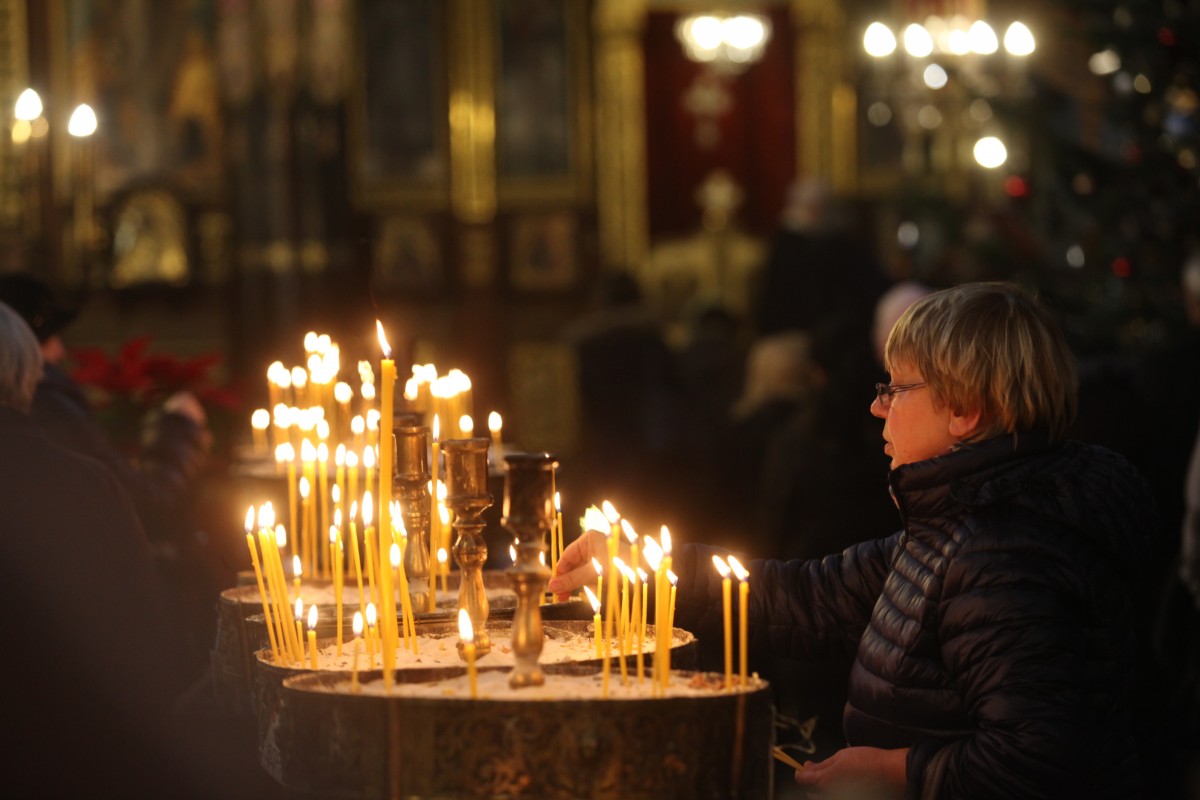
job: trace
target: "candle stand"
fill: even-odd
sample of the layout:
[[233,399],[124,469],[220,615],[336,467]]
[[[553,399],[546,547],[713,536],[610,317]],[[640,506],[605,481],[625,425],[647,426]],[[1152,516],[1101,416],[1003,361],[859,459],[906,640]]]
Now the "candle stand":
[[397,449],[395,483],[399,488],[401,512],[407,533],[407,541],[403,561],[404,568],[409,584],[410,598],[413,608],[423,607],[430,577],[429,550],[428,539],[431,529],[431,504],[428,486],[431,477],[429,455],[431,431],[429,427],[421,425],[400,425],[393,430]]
[[510,687],[541,686],[544,682],[544,676],[538,664],[543,646],[543,626],[540,603],[550,572],[538,556],[544,552],[546,533],[552,529],[555,512],[553,505],[553,472],[558,463],[557,458],[549,453],[515,454],[505,457],[505,480],[502,525],[516,536],[517,561],[508,571],[517,599],[512,628],[511,639],[515,661],[509,680]]
[[[492,496],[487,490],[487,454],[489,442],[487,438],[446,440],[442,445],[446,471],[447,493],[446,504],[455,514],[453,525],[458,535],[451,551],[460,570],[460,582],[458,607],[466,609],[476,632],[475,645],[477,659],[490,652],[491,642],[486,629],[489,607],[481,569],[487,558],[487,545],[480,531],[486,526],[481,514],[494,502]],[[459,654],[463,657],[463,646],[461,640],[458,644]]]

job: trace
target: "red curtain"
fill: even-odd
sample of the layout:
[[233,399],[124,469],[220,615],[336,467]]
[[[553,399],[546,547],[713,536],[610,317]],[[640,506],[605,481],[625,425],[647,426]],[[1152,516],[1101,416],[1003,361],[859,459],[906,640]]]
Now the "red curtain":
[[[705,178],[715,169],[725,169],[745,193],[735,217],[746,231],[767,234],[776,228],[784,197],[795,172],[794,84],[791,33],[786,10],[776,9],[767,13],[773,29],[762,59],[739,75],[718,78],[719,86],[710,81],[707,91],[696,90],[696,81],[706,67],[688,60],[673,31],[680,17],[673,13],[649,12],[645,32],[645,63],[648,183],[650,233],[652,238],[692,233],[700,227],[702,210],[694,197]],[[706,148],[698,139],[706,128],[718,134]],[[688,107],[688,97],[703,109],[699,115]]]

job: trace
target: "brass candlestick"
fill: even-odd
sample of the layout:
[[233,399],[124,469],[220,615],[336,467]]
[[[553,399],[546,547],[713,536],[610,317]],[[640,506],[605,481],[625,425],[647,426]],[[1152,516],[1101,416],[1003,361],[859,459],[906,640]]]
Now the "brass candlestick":
[[[476,656],[481,657],[490,651],[491,643],[486,628],[489,606],[483,582],[482,569],[487,557],[487,546],[480,532],[485,525],[481,517],[483,511],[492,505],[493,498],[487,491],[487,454],[489,441],[486,437],[450,440],[441,443],[445,460],[447,491],[446,505],[456,514],[453,525],[458,534],[452,549],[453,556],[460,569],[460,584],[458,608],[467,610],[474,628]],[[463,646],[461,640],[458,644],[459,654],[463,657]]]
[[394,461],[396,467],[395,482],[400,488],[401,511],[407,534],[407,541],[404,556],[404,569],[409,582],[410,598],[414,608],[423,607],[426,591],[417,585],[430,578],[428,551],[428,538],[431,528],[431,504],[428,486],[431,477],[429,460],[430,428],[417,424],[405,424],[395,427],[396,457]]
[[557,458],[547,453],[509,455],[504,458],[506,470],[502,523],[517,539],[517,562],[507,571],[517,595],[517,607],[514,613],[511,638],[515,666],[509,677],[510,688],[543,685],[544,676],[538,664],[544,639],[540,600],[551,573],[538,556],[544,552],[546,533],[552,528],[555,515],[553,504],[553,472],[558,463]]

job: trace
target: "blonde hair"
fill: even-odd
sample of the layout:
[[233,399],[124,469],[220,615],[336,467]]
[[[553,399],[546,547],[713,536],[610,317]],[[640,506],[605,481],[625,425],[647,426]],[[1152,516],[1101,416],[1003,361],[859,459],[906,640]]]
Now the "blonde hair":
[[1076,414],[1078,389],[1074,358],[1056,321],[1034,297],[1015,285],[1000,283],[972,283],[936,292],[916,301],[897,321],[887,340],[883,362],[889,371],[899,362],[918,370],[935,402],[959,413],[980,412],[980,426],[973,438],[978,439],[1045,428],[1053,440],[1061,439]]
[[42,376],[43,359],[40,347],[34,334],[24,319],[7,305],[0,301],[0,406],[6,406],[29,412],[37,385]]

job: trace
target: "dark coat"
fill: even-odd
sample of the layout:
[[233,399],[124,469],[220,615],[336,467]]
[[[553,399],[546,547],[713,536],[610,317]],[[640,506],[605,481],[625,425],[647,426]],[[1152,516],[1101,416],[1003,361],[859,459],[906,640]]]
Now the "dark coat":
[[100,461],[114,474],[133,500],[148,536],[155,541],[174,539],[180,532],[176,529],[189,516],[181,511],[181,502],[203,464],[205,455],[204,431],[190,419],[180,414],[164,413],[152,418],[139,457],[135,460],[118,448],[101,426],[78,385],[63,371],[48,363],[34,399],[32,415],[55,443]]
[[[1051,448],[1036,433],[996,439],[893,470],[889,479],[906,529],[889,538],[860,544],[821,560],[751,563],[751,637],[756,649],[805,658],[856,648],[843,724],[849,744],[909,749],[908,796],[969,800],[993,798],[1126,798],[1139,796],[1139,769],[1135,725],[1135,645],[1133,589],[1152,535],[1154,507],[1144,480],[1123,458],[1105,449],[1072,443]],[[684,548],[677,620],[711,638],[721,624],[719,581],[702,548]]]
[[178,658],[180,640],[166,610],[163,593],[148,544],[128,496],[103,465],[51,443],[26,414],[0,406],[0,595],[5,621],[6,728],[10,734],[1,752],[7,790],[15,796],[178,796],[188,784],[181,748],[173,735],[170,706],[192,678]]

